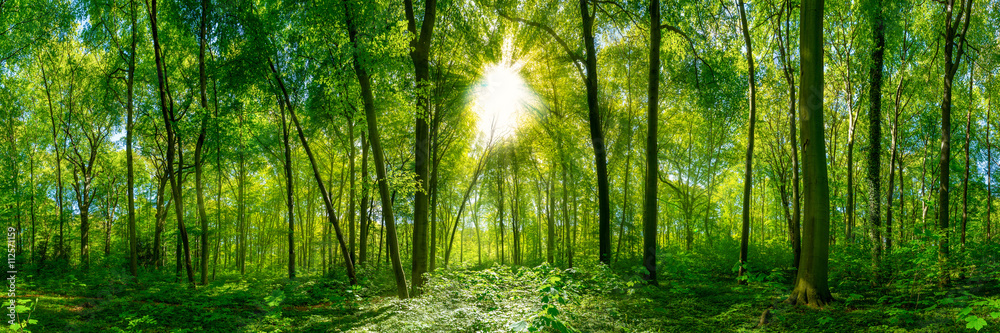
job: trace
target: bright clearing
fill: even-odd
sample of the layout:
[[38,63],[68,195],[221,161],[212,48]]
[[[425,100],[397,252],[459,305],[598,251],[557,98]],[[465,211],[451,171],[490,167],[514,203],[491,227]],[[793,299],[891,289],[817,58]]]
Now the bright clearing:
[[488,65],[484,68],[483,75],[474,89],[474,108],[478,116],[478,126],[480,134],[489,139],[497,140],[502,139],[512,134],[516,129],[526,108],[535,98],[518,72],[523,65],[518,63],[512,64],[502,62],[497,64]]

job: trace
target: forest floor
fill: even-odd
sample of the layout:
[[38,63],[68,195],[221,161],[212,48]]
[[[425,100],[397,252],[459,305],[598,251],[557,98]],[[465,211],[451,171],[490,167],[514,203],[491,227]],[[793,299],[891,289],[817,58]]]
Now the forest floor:
[[[517,331],[644,332],[976,332],[1000,332],[1000,283],[995,265],[969,270],[964,278],[957,277],[948,288],[904,286],[908,288],[873,287],[870,283],[831,283],[836,301],[821,311],[783,304],[790,288],[790,273],[785,270],[759,271],[749,276],[747,285],[738,285],[732,272],[684,267],[697,260],[689,256],[679,255],[666,258],[678,264],[663,267],[660,286],[649,287],[639,279],[640,268],[613,271],[586,261],[573,269],[561,269],[543,265],[531,267],[492,266],[475,269],[440,270],[430,278],[421,296],[405,300],[395,298],[389,271],[361,271],[362,276],[379,276],[374,280],[363,279],[358,286],[349,287],[342,277],[288,279],[223,276],[206,286],[191,289],[173,281],[174,276],[149,274],[148,281],[136,285],[128,276],[105,273],[102,278],[83,281],[71,274],[32,283],[18,291],[21,299],[36,299],[29,315],[34,322],[25,328],[32,332],[488,332]],[[831,277],[850,282],[849,275],[833,272]],[[901,286],[901,281],[889,281],[886,285]]]

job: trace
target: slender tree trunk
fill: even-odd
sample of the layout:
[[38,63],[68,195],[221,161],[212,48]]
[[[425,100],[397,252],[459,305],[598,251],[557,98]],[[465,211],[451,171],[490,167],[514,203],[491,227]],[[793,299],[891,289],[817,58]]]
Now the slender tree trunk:
[[[385,159],[381,143],[370,80],[368,73],[361,64],[359,57],[358,43],[356,39],[356,28],[353,23],[352,15],[347,15],[347,23],[350,39],[354,47],[353,58],[354,69],[361,88],[369,138],[375,165],[382,208],[382,218],[387,239],[388,255],[391,259],[397,290],[398,298],[408,298],[406,280],[401,263],[392,203],[389,195],[387,174],[385,168]],[[430,20],[433,25],[433,9],[429,14],[425,14],[425,20]],[[349,2],[344,2],[346,12],[351,13]],[[429,0],[430,3],[436,0]],[[428,8],[433,8],[432,4]],[[430,15],[429,19],[426,15]]]
[[126,110],[127,114],[126,125],[126,148],[127,170],[128,222],[129,255],[130,259],[130,272],[134,278],[138,278],[138,253],[135,214],[134,189],[133,142],[133,126],[134,94],[135,56],[137,40],[136,34],[137,24],[137,10],[135,1],[129,1],[130,10],[131,32],[131,36],[129,62],[127,72],[127,81],[126,85],[127,93]]
[[969,69],[970,78],[969,83],[969,104],[967,112],[967,117],[965,143],[965,171],[963,185],[963,209],[961,227],[961,234],[960,241],[963,247],[966,245],[966,237],[968,217],[968,190],[971,166],[970,161],[970,141],[972,128],[971,127],[971,123],[973,111],[973,86],[974,82],[973,67],[970,62]]
[[455,237],[456,231],[466,204],[470,195],[472,188],[477,184],[479,176],[480,176],[486,161],[492,151],[492,146],[486,148],[480,157],[472,178],[464,193],[457,213],[455,216],[455,220],[448,245],[445,252],[445,267],[447,267]]
[[349,206],[347,215],[349,228],[349,254],[353,261],[358,262],[355,256],[356,250],[356,238],[357,236],[355,215],[356,211],[355,200],[355,154],[355,141],[353,112],[348,120],[348,149],[349,187],[349,193],[348,197]]
[[188,245],[188,235],[183,219],[183,204],[181,198],[180,181],[182,177],[178,174],[175,179],[173,164],[175,149],[174,144],[180,147],[180,140],[175,138],[174,127],[173,102],[169,94],[169,88],[162,57],[158,34],[157,17],[157,7],[156,0],[152,0],[149,14],[151,23],[158,82],[160,102],[167,135],[167,143],[166,176],[170,181],[174,200],[174,207],[180,232],[180,236],[184,249],[184,262],[186,267],[189,283],[194,285],[194,278],[190,260],[190,253]]
[[431,160],[430,180],[429,184],[430,206],[429,222],[430,228],[428,263],[430,273],[436,269],[436,253],[438,233],[437,230],[437,216],[438,194],[438,171],[439,161],[438,125],[436,121],[431,127]]
[[285,104],[298,133],[300,141],[308,157],[316,181],[324,200],[328,214],[329,221],[332,225],[338,240],[340,246],[340,250],[344,258],[348,276],[352,285],[357,285],[357,279],[354,265],[342,231],[338,220],[335,214],[335,210],[329,193],[324,185],[313,154],[304,135],[304,132],[296,116],[294,106],[291,102],[289,96],[277,69],[272,62],[268,60],[269,67],[276,80]]
[[833,300],[828,284],[829,232],[830,209],[824,134],[823,113],[823,0],[803,0],[801,7],[800,36],[799,40],[800,50],[800,128],[803,157],[803,176],[804,198],[802,254],[794,288],[788,300],[788,303],[806,305],[813,307],[822,307]]
[[739,271],[739,277],[747,273],[745,267],[748,255],[749,234],[750,222],[750,202],[752,190],[752,176],[754,139],[756,118],[756,86],[754,62],[750,33],[748,27],[743,0],[738,0],[741,26],[746,48],[746,59],[748,67],[749,86],[750,88],[749,94],[750,114],[748,136],[748,143],[746,152],[744,181],[742,221],[742,231],[739,261],[741,265]]
[[[788,86],[789,102],[789,135],[791,148],[792,170],[792,214],[788,224],[789,238],[793,252],[793,265],[797,271],[801,256],[801,244],[800,221],[801,215],[800,200],[800,177],[799,152],[796,114],[797,110],[797,101],[794,74],[790,57],[790,45],[792,6],[790,0],[783,3],[785,14],[784,24],[785,28],[782,35],[782,29],[778,27],[779,50],[785,79]],[[853,227],[853,214],[850,214],[848,230],[848,235]],[[852,203],[848,206],[853,212],[853,190],[850,190]],[[849,170],[853,170],[853,166],[849,163]]]
[[57,257],[63,258],[65,254],[64,248],[64,217],[63,200],[64,196],[62,182],[61,162],[62,158],[58,133],[57,128],[57,120],[52,102],[52,98],[44,64],[40,56],[38,57],[42,75],[43,83],[45,90],[51,124],[51,129],[53,141],[53,149],[55,153],[56,171],[56,208],[58,209],[59,229],[59,238],[57,244],[58,248],[56,249]]
[[370,224],[368,212],[370,205],[370,200],[367,183],[369,179],[368,174],[368,142],[365,133],[361,133],[362,156],[361,177],[362,194],[360,214],[360,233],[358,263],[359,266],[363,265],[367,259],[367,250],[368,232],[370,228]]
[[[284,104],[279,98],[279,107],[281,110],[282,131],[284,154],[284,170],[286,181],[286,189],[287,199],[286,199],[288,214],[288,230],[287,234],[288,244],[288,275],[289,279],[296,279],[296,273],[295,239],[294,224],[294,186],[292,169],[291,148],[289,142],[289,134]],[[353,215],[353,211],[352,213],[347,215]]]
[[[206,114],[202,119],[199,134],[196,145],[195,156],[196,193],[199,218],[201,222],[201,236],[200,240],[201,256],[200,262],[201,270],[201,284],[206,285],[208,281],[207,277],[209,245],[208,238],[208,220],[205,207],[203,177],[203,160],[202,155],[204,143],[206,138],[207,122],[208,117]],[[206,44],[208,0],[201,0],[201,14],[199,40],[199,81],[200,103],[205,113],[208,108],[206,86],[207,79],[206,75],[205,54]]]
[[606,265],[610,264],[611,254],[611,242],[609,184],[607,173],[607,159],[598,101],[598,80],[597,59],[593,27],[595,14],[588,9],[588,0],[580,0],[580,9],[583,27],[583,37],[586,53],[585,65],[586,69],[586,82],[589,128],[595,156],[595,168],[597,179],[599,211],[599,260]]
[[[986,227],[986,231],[985,238],[988,243],[992,238],[991,226],[992,206],[992,165],[993,161],[992,156],[992,146],[990,141],[991,129],[990,121],[991,111],[991,101],[989,98],[988,101],[986,116],[986,136],[987,158],[986,188],[987,196]],[[32,245],[32,249],[34,249],[34,245]],[[33,236],[33,242],[34,240],[34,234]]]
[[[629,202],[629,183],[631,176],[631,167],[632,137],[633,132],[632,122],[634,117],[630,114],[628,124],[628,134],[625,138],[627,141],[625,156],[626,155],[625,171],[623,172],[625,176],[622,210],[622,214],[619,228],[617,246],[615,251],[614,262],[617,263],[621,253],[626,221],[630,217]],[[628,92],[629,100],[631,100],[631,91],[629,86]],[[630,74],[626,74],[629,78],[629,83],[631,78]],[[631,106],[627,109],[631,112]]]
[[[547,261],[550,265],[554,265],[555,261],[554,260],[556,250],[555,245],[555,240],[556,236],[555,231],[555,206],[552,195],[554,178],[554,174],[551,174],[547,186],[547,200],[548,204],[547,217]],[[477,202],[477,215],[479,211]],[[477,236],[478,234],[478,225],[477,227]],[[552,168],[553,172],[554,168]]]

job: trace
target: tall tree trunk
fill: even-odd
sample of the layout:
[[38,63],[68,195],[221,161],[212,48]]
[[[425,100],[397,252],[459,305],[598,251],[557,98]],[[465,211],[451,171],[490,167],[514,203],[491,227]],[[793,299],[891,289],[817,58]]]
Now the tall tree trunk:
[[[354,49],[353,54],[353,64],[361,89],[367,124],[368,134],[374,160],[382,209],[382,218],[387,239],[388,255],[391,259],[397,290],[398,298],[409,298],[408,294],[405,277],[400,258],[397,237],[397,231],[394,218],[392,203],[388,188],[388,181],[385,166],[385,160],[378,127],[377,117],[375,111],[374,100],[371,88],[370,77],[360,62],[356,28],[353,23],[352,15],[348,14],[347,19],[347,24],[349,31],[349,36]],[[344,1],[346,13],[352,13],[349,8],[349,2]],[[433,10],[430,19],[433,23]]]
[[492,151],[492,146],[488,146],[480,157],[475,170],[469,184],[463,194],[462,200],[459,206],[459,208],[455,216],[455,220],[445,253],[445,267],[447,267],[449,260],[455,237],[456,231],[461,219],[461,217],[473,187],[477,184],[478,179],[481,174],[486,161]]
[[170,181],[180,236],[184,249],[184,261],[188,277],[188,282],[193,285],[194,281],[193,271],[191,265],[187,230],[183,220],[183,204],[181,199],[180,172],[175,176],[173,167],[175,148],[175,143],[180,147],[180,139],[175,139],[174,124],[175,118],[173,108],[173,101],[169,91],[158,33],[157,6],[156,0],[152,0],[149,13],[153,40],[161,110],[166,129],[167,139],[166,178]]
[[294,105],[291,104],[289,96],[277,69],[269,59],[268,64],[278,84],[279,88],[292,121],[296,128],[301,143],[308,157],[318,186],[325,203],[329,221],[333,227],[338,240],[340,251],[344,258],[348,276],[351,284],[356,285],[357,279],[354,265],[342,231],[338,220],[336,216],[335,209],[329,193],[324,185],[313,154],[304,135],[304,131],[296,116]]
[[282,131],[284,154],[284,170],[286,181],[286,189],[287,199],[286,199],[288,214],[288,230],[287,234],[288,244],[288,275],[289,279],[295,279],[296,275],[295,241],[294,232],[294,186],[292,169],[291,150],[289,142],[289,134],[284,104],[279,98],[279,107],[281,110]]
[[902,221],[904,212],[902,208],[903,197],[902,166],[898,152],[899,141],[899,118],[904,106],[900,105],[904,80],[901,78],[897,85],[894,102],[893,125],[891,131],[891,142],[892,146],[891,151],[889,169],[890,167],[888,190],[886,205],[886,234],[885,253],[891,253],[893,241],[892,229],[893,217],[892,201],[894,196],[894,184],[895,170],[894,166],[898,165],[900,176],[900,210],[899,208],[900,220]]
[[[195,157],[196,192],[199,218],[201,222],[201,230],[200,245],[201,251],[200,255],[201,284],[206,285],[208,281],[207,277],[209,245],[208,238],[208,220],[205,205],[203,179],[203,160],[202,156],[204,143],[206,138],[207,122],[208,117],[207,113],[202,119],[195,151]],[[201,0],[201,14],[199,38],[199,83],[200,101],[203,112],[207,112],[208,107],[206,87],[206,83],[207,79],[206,75],[205,54],[206,44],[208,0]]]
[[[950,231],[949,223],[950,171],[952,88],[954,78],[965,52],[966,36],[970,20],[972,0],[959,0],[961,5],[957,17],[954,16],[954,8],[956,0],[946,0],[945,5],[945,31],[944,35],[945,49],[945,58],[943,83],[943,96],[941,105],[942,125],[940,158],[939,163],[939,179],[938,198],[939,202],[938,227],[943,235],[939,244],[939,260],[941,271],[939,284],[944,285],[948,284],[950,279],[949,259],[950,253],[949,245]],[[963,25],[962,32],[958,32],[959,23]],[[956,38],[959,39],[956,50]]]
[[[52,102],[52,98],[44,64],[40,56],[38,57],[42,75],[43,83],[45,90],[51,124],[51,129],[53,141],[53,149],[55,153],[56,161],[56,208],[58,209],[59,229],[59,238],[57,244],[58,248],[56,249],[57,257],[61,258],[65,255],[64,246],[64,224],[63,193],[61,165],[62,158],[58,133],[57,128],[57,120]],[[61,116],[58,118],[61,120]]]
[[128,214],[128,231],[130,266],[130,272],[134,278],[138,278],[138,249],[136,231],[134,191],[134,177],[133,154],[132,143],[133,145],[133,126],[134,94],[135,56],[137,40],[136,32],[137,26],[137,8],[134,0],[129,1],[131,28],[131,33],[129,62],[127,72],[127,93],[126,110],[127,114],[126,129],[127,188]]
[[[623,195],[622,214],[619,227],[618,239],[616,249],[614,255],[614,262],[617,263],[621,253],[626,222],[630,216],[629,203],[629,184],[631,176],[631,161],[633,128],[632,123],[634,117],[631,113],[631,102],[629,101],[629,105],[628,109],[630,113],[628,124],[628,135],[624,138],[627,140],[625,156],[626,158],[624,175],[625,179],[623,191]],[[631,88],[629,83],[628,91],[629,100],[631,100]],[[631,83],[631,73],[626,73]]]
[[369,179],[368,174],[368,152],[369,148],[365,133],[361,133],[362,156],[361,177],[362,195],[360,211],[360,233],[358,261],[359,266],[364,264],[367,259],[367,252],[368,232],[370,225],[368,210],[370,206],[370,200],[367,183]]
[[[552,195],[554,184],[554,174],[550,174],[549,180],[547,184],[547,201],[548,205],[547,214],[547,261],[550,265],[554,265],[555,251],[556,253],[555,242],[556,235],[555,226],[555,206]],[[477,202],[477,215],[478,213],[478,200]],[[554,171],[554,168],[550,168]]]
[[748,67],[749,87],[750,87],[749,96],[750,112],[749,117],[748,142],[746,153],[745,166],[742,217],[742,230],[739,262],[740,262],[739,276],[742,276],[747,272],[745,267],[748,255],[748,249],[750,226],[750,202],[752,190],[752,176],[754,139],[756,118],[756,87],[755,72],[751,38],[747,22],[743,0],[738,0],[740,15],[741,28],[746,46],[746,59]]
[[430,198],[430,208],[429,221],[430,229],[428,262],[429,270],[432,273],[436,268],[436,253],[438,233],[437,228],[438,183],[438,175],[440,158],[439,153],[438,131],[439,125],[439,121],[434,121],[431,126],[431,132],[430,136],[431,144],[431,165],[429,186],[428,186]]
[[963,185],[963,209],[961,227],[961,234],[960,241],[963,247],[966,245],[966,237],[968,217],[968,190],[971,166],[970,161],[970,153],[971,123],[973,111],[973,88],[974,80],[972,63],[969,64],[969,102],[968,104],[965,143],[965,171]]
[[349,254],[353,261],[357,263],[356,252],[356,225],[355,214],[356,210],[355,199],[355,152],[354,116],[351,112],[348,122],[348,161],[349,177],[348,213],[347,213],[349,229]]
[[[991,101],[989,98],[986,113],[986,134],[987,160],[986,186],[987,198],[986,223],[986,233],[985,238],[988,243],[992,237],[991,227],[992,205],[992,165],[993,161],[992,156],[992,146],[990,141],[991,129],[990,123],[991,107]],[[32,249],[34,249],[34,245],[32,245]]]
[[429,60],[431,40],[436,17],[436,0],[426,0],[422,23],[418,34],[413,4],[413,0],[404,0],[409,32],[419,37],[412,39],[410,56],[415,68],[415,78],[417,93],[417,108],[418,112],[415,123],[415,179],[419,187],[414,195],[414,211],[412,255],[411,283],[412,287],[410,294],[417,295],[424,282],[423,274],[427,271],[427,259],[428,253],[427,244],[429,177],[428,170],[430,155],[429,129],[427,120],[432,117],[429,100],[430,96]]
[[880,174],[882,149],[881,148],[881,94],[883,70],[883,60],[885,44],[883,15],[881,5],[881,0],[875,0],[872,25],[874,44],[872,51],[872,62],[869,73],[870,79],[869,102],[869,139],[867,179],[869,185],[868,202],[869,209],[868,216],[871,227],[873,246],[873,263],[877,269],[881,255],[883,243],[881,232],[881,178]]
[[661,32],[659,28],[661,19],[659,0],[651,0],[649,8],[650,18],[650,28],[649,66],[647,95],[647,134],[645,151],[646,155],[646,167],[643,210],[643,258],[642,262],[647,271],[645,278],[650,284],[657,285],[658,281],[656,264],[658,208],[657,203],[658,169],[658,150],[657,146],[658,124],[658,114],[660,63],[660,54]]
[[594,14],[588,8],[588,0],[580,0],[580,7],[583,29],[583,37],[586,53],[585,65],[589,128],[595,156],[595,169],[597,176],[599,211],[599,260],[606,265],[610,264],[611,254],[610,201],[606,151],[598,101],[598,82],[597,59],[594,32],[593,34]]
[[830,207],[826,157],[825,152],[823,114],[823,0],[804,0],[801,6],[800,41],[800,91],[799,96],[800,126],[803,160],[803,186],[804,198],[802,254],[794,288],[787,302],[815,307],[822,307],[833,300],[828,284],[829,232]]
[[[789,135],[791,148],[792,170],[792,214],[788,224],[789,239],[793,252],[793,265],[797,271],[801,256],[800,225],[801,210],[800,205],[799,148],[797,140],[797,101],[794,75],[790,55],[790,45],[792,6],[791,2],[786,0],[783,4],[783,9],[785,16],[784,22],[785,28],[783,34],[781,27],[778,27],[779,47],[784,77],[788,86],[789,102]],[[852,203],[847,206],[853,211],[853,190],[850,190]],[[853,214],[851,214],[850,221],[848,228],[853,227]],[[849,164],[849,170],[853,170],[853,166]]]

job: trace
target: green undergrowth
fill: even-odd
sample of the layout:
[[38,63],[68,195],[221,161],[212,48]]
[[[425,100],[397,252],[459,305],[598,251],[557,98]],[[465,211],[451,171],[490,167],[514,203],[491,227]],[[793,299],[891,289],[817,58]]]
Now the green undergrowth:
[[[847,245],[831,253],[829,281],[835,301],[821,310],[785,304],[793,277],[793,270],[780,264],[788,258],[751,252],[751,259],[745,266],[750,273],[740,280],[735,275],[739,267],[726,260],[726,253],[696,248],[692,251],[667,250],[660,253],[660,284],[652,287],[640,278],[647,271],[639,266],[625,266],[631,259],[612,269],[589,258],[581,258],[573,269],[540,264],[527,266],[488,265],[483,267],[440,269],[428,276],[419,296],[404,300],[396,299],[391,272],[385,266],[359,269],[359,285],[349,286],[342,271],[330,276],[311,276],[290,280],[276,276],[226,274],[205,286],[190,288],[171,274],[144,272],[142,281],[134,280],[121,270],[99,266],[91,267],[90,274],[54,274],[42,271],[20,276],[19,330],[34,332],[604,332],[1000,332],[999,246],[970,243],[965,251],[956,251],[949,275],[942,276],[931,234],[926,242],[915,240],[884,255],[877,266],[871,261],[871,249]],[[950,281],[944,288],[938,284],[945,276]]]

